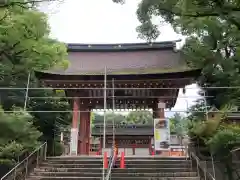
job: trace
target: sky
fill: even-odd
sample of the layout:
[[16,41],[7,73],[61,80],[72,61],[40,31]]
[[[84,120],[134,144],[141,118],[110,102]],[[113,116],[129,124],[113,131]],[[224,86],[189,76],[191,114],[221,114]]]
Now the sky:
[[[113,0],[65,0],[64,2],[56,4],[47,5],[42,7],[42,10],[49,14],[49,22],[51,29],[51,37],[58,39],[60,41],[67,43],[84,43],[88,44],[101,43],[134,43],[145,42],[137,37],[136,27],[140,24],[138,21],[135,13],[139,0],[127,0],[125,5],[116,4],[111,1]],[[182,113],[196,101],[199,97],[198,92],[199,90],[196,84],[193,84],[186,87],[186,92],[184,95],[181,89],[175,107],[170,111],[166,109],[166,117],[171,116],[176,112]],[[176,34],[172,28],[171,25],[159,23],[159,27],[161,34],[156,41],[169,41],[182,39],[182,42],[177,46],[181,46],[184,42],[184,37],[179,34]]]

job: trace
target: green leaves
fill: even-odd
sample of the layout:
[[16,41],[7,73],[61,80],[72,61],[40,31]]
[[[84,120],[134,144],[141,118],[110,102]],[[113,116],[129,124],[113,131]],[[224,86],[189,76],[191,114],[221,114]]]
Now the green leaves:
[[[14,142],[22,146],[22,148],[30,151],[38,142],[38,140],[49,141],[49,147],[50,147],[56,133],[58,133],[60,128],[69,124],[69,118],[71,118],[71,113],[67,112],[70,106],[65,98],[64,100],[65,95],[58,98],[50,98],[53,97],[59,97],[52,90],[29,90],[29,96],[38,98],[27,98],[27,110],[32,111],[31,115],[25,113],[20,109],[15,110],[13,107],[24,107],[26,91],[28,74],[31,73],[30,87],[39,87],[38,82],[34,75],[34,71],[48,70],[53,67],[60,68],[65,68],[68,66],[67,57],[67,52],[65,44],[49,38],[50,29],[47,20],[47,15],[39,11],[33,5],[33,1],[23,0],[10,0],[8,3],[0,8],[0,81],[0,87],[9,88],[13,88],[0,91],[0,102],[4,110],[15,111],[12,113],[6,114],[2,111],[0,119],[0,123],[2,130],[0,130],[0,146],[10,146]],[[39,113],[43,110],[50,111],[63,111],[58,113],[46,112]]]
[[[113,113],[107,113],[106,116],[106,120],[108,124],[112,124],[113,120],[115,121],[115,124],[153,124],[153,120],[152,113],[149,111],[139,111],[141,112],[131,111],[127,116],[121,115],[123,114]],[[96,113],[95,112],[93,116],[92,114],[92,119],[94,115],[94,124],[102,124],[104,119],[103,115],[101,115]]]
[[[187,36],[187,40],[182,50],[183,57],[190,67],[201,68],[202,72],[201,76],[198,80],[198,84],[201,86],[226,87],[238,86],[240,83],[240,77],[239,73],[240,65],[240,53],[239,49],[240,45],[240,5],[238,0],[229,1],[225,0],[221,1],[209,0],[211,1],[197,0],[141,0],[138,6],[136,14],[141,24],[137,28],[137,32],[139,33],[139,37],[148,41],[153,41],[159,36],[161,29],[158,29],[158,21],[155,25],[153,22],[154,17],[161,17],[166,22],[171,24],[175,31],[183,35]],[[218,108],[227,103],[237,103],[236,100],[240,95],[238,89],[213,89],[206,89],[206,96],[214,96],[206,99],[210,105],[214,105]]]
[[0,118],[0,128],[1,128],[0,132],[1,142],[0,144],[5,144],[13,140],[14,140],[21,143],[31,142],[29,145],[34,147],[37,143],[33,143],[41,136],[41,133],[37,131],[32,122],[33,118],[31,115],[25,112],[18,109],[17,108],[16,112],[5,114],[2,109],[1,111],[2,111]]
[[151,42],[151,40],[156,39],[160,34],[160,32],[158,30],[158,26],[151,23],[151,21],[147,21],[141,24],[141,25],[136,28],[138,29],[136,29],[139,34],[138,35],[139,38],[141,39],[145,39],[149,42]]
[[23,145],[18,143],[14,141],[8,144],[5,145],[7,146],[1,146],[0,149],[0,158],[3,159],[9,159],[14,160],[15,158],[15,160],[20,156],[23,154],[24,149]]
[[184,117],[180,115],[182,114],[176,113],[175,112],[174,116],[169,119],[170,123],[170,128],[171,134],[175,134],[181,137],[183,137],[187,132],[187,128],[188,120]]
[[1,50],[0,55],[3,59],[12,63],[14,68],[17,64],[23,65],[25,69],[30,68],[35,70],[50,69],[48,68],[64,63],[66,67],[66,61],[67,56],[66,49],[65,45],[56,41],[52,40],[48,37],[49,35],[50,29],[47,22],[47,17],[44,13],[40,12],[33,8],[29,9],[25,6],[13,6],[9,7],[0,9],[0,14],[3,14],[7,13],[7,17],[6,17],[1,21],[0,32],[0,48]]
[[[149,29],[145,29],[145,33],[142,34],[149,34],[146,32],[151,32],[155,34],[159,34],[155,32],[155,25],[151,24],[152,17],[156,16],[160,16],[167,22],[172,24],[176,28],[181,28],[181,33],[185,34],[194,33],[197,31],[203,33],[199,28],[200,26],[203,31],[205,27],[206,26],[210,27],[213,29],[217,30],[216,24],[210,22],[219,20],[230,25],[231,26],[240,30],[239,18],[238,13],[240,10],[239,3],[236,4],[237,0],[231,2],[227,1],[215,2],[217,1],[189,0],[142,0],[139,5],[137,12],[137,16],[142,25],[140,26],[144,26],[147,21],[149,25]],[[151,37],[157,39],[152,33],[146,40]]]
[[25,151],[31,151],[36,148],[39,144],[38,140],[41,135],[41,134],[33,125],[33,118],[31,115],[20,109],[16,109],[16,111],[12,113],[5,113],[1,108],[0,117],[0,159],[4,159],[15,160]]
[[234,131],[226,125],[226,126],[220,129],[207,141],[207,146],[208,144],[213,155],[217,156],[219,158],[224,158],[228,157],[233,149],[239,141],[240,137],[240,127],[239,127]]
[[139,112],[133,111],[129,113],[126,119],[126,124],[153,124],[153,122],[152,113],[149,111],[141,111]]

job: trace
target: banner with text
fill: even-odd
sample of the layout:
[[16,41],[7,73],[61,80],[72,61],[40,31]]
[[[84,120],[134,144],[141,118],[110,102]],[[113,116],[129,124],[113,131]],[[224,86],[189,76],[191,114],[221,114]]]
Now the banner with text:
[[169,119],[154,119],[154,146],[155,150],[169,150],[170,148],[170,126]]

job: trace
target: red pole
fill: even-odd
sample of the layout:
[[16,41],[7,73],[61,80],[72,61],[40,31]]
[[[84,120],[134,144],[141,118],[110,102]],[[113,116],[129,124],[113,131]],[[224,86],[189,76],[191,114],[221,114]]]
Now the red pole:
[[125,157],[124,152],[121,152],[120,166],[121,169],[124,169],[125,167]]
[[104,152],[104,162],[103,162],[104,164],[104,168],[107,169],[108,167],[108,163],[107,152]]
[[155,154],[154,148],[152,151],[152,156],[156,155]]

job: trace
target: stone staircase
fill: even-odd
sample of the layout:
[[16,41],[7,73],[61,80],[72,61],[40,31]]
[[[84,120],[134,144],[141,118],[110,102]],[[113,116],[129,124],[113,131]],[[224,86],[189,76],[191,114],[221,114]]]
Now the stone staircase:
[[[126,168],[124,169],[116,168],[112,169],[111,180],[124,180],[122,179],[131,180],[191,180],[199,180],[201,179],[197,176],[197,172],[195,168],[191,169],[191,162],[182,158],[174,158],[152,157],[125,157]],[[98,180],[102,179],[102,157],[50,157],[47,161],[43,163],[30,174],[28,180],[52,180],[56,179],[73,180],[77,179],[82,180],[86,179],[89,180]],[[119,161],[116,164],[118,168],[120,163]]]

